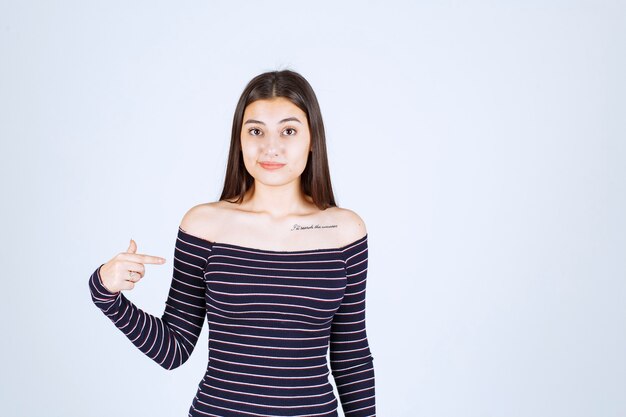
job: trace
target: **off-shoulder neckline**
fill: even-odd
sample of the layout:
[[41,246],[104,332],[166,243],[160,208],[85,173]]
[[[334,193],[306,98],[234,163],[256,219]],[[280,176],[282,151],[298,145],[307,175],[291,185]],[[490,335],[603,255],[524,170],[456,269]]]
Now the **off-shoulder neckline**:
[[215,246],[221,246],[250,251],[252,251],[270,254],[295,254],[314,253],[324,251],[339,251],[344,252],[347,248],[367,240],[368,236],[368,233],[357,239],[341,247],[323,248],[318,248],[303,250],[281,251],[248,247],[230,243],[211,241],[188,233],[179,226],[178,228],[180,234],[196,239],[205,243],[211,248]]

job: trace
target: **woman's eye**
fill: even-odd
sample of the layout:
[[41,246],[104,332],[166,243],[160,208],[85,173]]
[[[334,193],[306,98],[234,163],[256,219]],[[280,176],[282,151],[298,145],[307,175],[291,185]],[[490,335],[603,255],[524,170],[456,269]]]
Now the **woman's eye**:
[[295,132],[292,134],[288,134],[290,135],[294,135],[296,134],[296,130],[292,128],[288,128],[284,130],[287,131],[291,131]]
[[252,128],[247,131],[254,136],[258,136],[259,135],[251,132],[259,131],[259,132],[261,131],[257,128]]

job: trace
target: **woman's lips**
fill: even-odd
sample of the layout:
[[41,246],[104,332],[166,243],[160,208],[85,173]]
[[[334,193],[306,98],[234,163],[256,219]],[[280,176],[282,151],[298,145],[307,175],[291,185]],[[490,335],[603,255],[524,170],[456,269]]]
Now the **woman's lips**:
[[286,164],[272,163],[260,163],[261,167],[262,167],[265,169],[271,170],[275,170],[280,168],[284,166]]

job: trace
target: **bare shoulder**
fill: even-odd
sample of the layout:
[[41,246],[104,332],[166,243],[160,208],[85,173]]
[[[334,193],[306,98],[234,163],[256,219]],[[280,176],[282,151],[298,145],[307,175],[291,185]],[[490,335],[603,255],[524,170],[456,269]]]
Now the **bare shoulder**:
[[341,208],[335,207],[334,209],[335,213],[333,213],[342,230],[342,236],[345,243],[346,244],[353,242],[363,237],[367,234],[366,224],[360,215],[354,211],[346,208]]
[[180,228],[184,230],[186,233],[209,240],[213,240],[213,237],[208,234],[214,229],[214,225],[219,222],[221,217],[223,216],[220,201],[216,202],[212,202],[199,204],[192,207],[185,213],[180,223]]

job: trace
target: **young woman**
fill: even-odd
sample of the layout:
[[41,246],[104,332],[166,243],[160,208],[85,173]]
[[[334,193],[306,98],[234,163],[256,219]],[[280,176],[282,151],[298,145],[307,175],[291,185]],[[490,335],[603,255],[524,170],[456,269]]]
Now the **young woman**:
[[[162,318],[143,312],[120,292],[132,289],[144,276],[146,264],[164,264],[163,258],[136,253],[137,247],[132,238],[128,249],[97,268],[88,280],[93,302],[137,348],[165,369],[173,369],[185,363],[194,349],[206,317],[209,324],[209,363],[189,410],[189,416],[316,416],[323,417],[338,416],[338,403],[328,378],[332,372],[345,416],[375,416],[375,387],[374,368],[365,327],[365,300],[368,259],[367,232],[363,220],[353,211],[335,206],[326,152],[324,127],[317,99],[309,83],[298,73],[286,70],[263,73],[252,79],[243,92],[235,110],[225,184],[219,201],[193,206],[182,218],[175,245],[172,283]],[[326,356],[330,349],[330,370]]]

